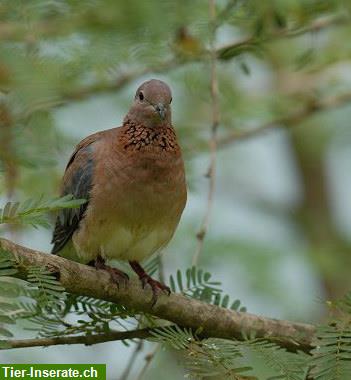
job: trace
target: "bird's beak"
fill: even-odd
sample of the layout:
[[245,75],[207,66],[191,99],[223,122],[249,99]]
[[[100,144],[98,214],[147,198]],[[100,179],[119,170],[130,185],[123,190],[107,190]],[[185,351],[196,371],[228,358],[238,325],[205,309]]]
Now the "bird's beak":
[[159,115],[162,120],[164,120],[166,115],[166,109],[164,105],[165,104],[159,103],[156,106],[155,104],[155,109]]

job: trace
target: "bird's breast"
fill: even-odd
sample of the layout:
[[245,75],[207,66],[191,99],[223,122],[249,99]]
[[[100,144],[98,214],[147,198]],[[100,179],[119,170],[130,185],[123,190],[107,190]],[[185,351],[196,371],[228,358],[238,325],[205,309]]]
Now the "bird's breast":
[[79,250],[89,252],[93,255],[97,251],[107,258],[118,258],[132,260],[140,260],[152,254],[167,244],[172,237],[179,221],[186,202],[186,188],[183,162],[179,151],[163,151],[149,146],[144,150],[133,150],[126,152],[121,148],[117,150],[111,149],[110,154],[104,154],[104,159],[98,159],[95,167],[94,177],[98,179],[93,185],[90,195],[90,200],[86,215],[77,233],[74,237],[74,241]]
[[171,160],[164,160],[154,157],[139,158],[133,164],[111,171],[104,181],[104,187],[101,191],[110,202],[107,208],[113,208],[117,217],[123,217],[126,223],[130,223],[134,225],[143,222],[156,223],[163,223],[178,217],[181,213],[184,207],[186,195],[184,172],[183,164],[181,158],[176,157]]

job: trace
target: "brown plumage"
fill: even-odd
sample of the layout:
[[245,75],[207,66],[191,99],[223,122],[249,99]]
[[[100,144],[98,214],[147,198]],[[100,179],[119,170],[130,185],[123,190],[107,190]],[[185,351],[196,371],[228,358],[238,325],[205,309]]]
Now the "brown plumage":
[[154,303],[158,289],[169,289],[149,277],[140,266],[139,262],[166,246],[174,234],[186,202],[186,187],[183,160],[174,129],[171,124],[171,93],[169,88],[163,81],[151,80],[138,87],[134,102],[121,127],[99,132],[87,137],[78,144],[67,166],[62,185],[62,195],[71,193],[77,198],[84,198],[89,201],[78,210],[65,211],[58,217],[53,237],[54,248],[52,252],[85,263],[93,262],[98,268],[108,269],[116,281],[126,276],[119,271],[112,269],[104,264],[105,259],[114,259],[128,260],[145,285],[150,284],[154,292]]

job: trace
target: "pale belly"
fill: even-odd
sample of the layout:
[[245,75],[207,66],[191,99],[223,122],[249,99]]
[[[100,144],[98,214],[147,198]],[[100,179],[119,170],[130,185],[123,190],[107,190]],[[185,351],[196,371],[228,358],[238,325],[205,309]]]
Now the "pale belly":
[[88,214],[80,227],[74,234],[72,238],[75,250],[80,262],[88,262],[95,259],[99,255],[108,260],[113,259],[131,261],[142,261],[166,246],[172,237],[179,221],[182,209],[182,207],[169,206],[166,208],[159,204],[158,207],[149,203],[149,207],[143,207],[135,203],[126,210],[111,205],[107,216],[100,212],[100,217],[96,218],[89,218]]

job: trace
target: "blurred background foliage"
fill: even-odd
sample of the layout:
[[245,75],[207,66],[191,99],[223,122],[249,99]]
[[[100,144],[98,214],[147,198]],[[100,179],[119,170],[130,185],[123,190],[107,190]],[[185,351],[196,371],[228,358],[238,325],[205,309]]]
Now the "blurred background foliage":
[[[215,43],[219,81],[220,117],[216,187],[210,225],[199,264],[222,280],[226,292],[241,300],[252,312],[274,317],[314,322],[322,320],[327,313],[322,300],[338,298],[350,289],[351,243],[351,147],[351,69],[350,20],[351,2],[347,0],[218,0]],[[174,273],[176,269],[189,267],[196,248],[196,235],[207,206],[208,180],[206,174],[209,162],[208,145],[211,123],[210,70],[208,51],[210,36],[207,2],[198,0],[163,1],[111,0],[1,0],[0,5],[0,184],[3,205],[8,199],[21,200],[42,195],[53,197],[57,195],[64,167],[75,144],[90,133],[120,125],[137,87],[143,80],[154,77],[167,81],[173,89],[173,119],[186,159],[189,196],[187,207],[174,240],[165,252],[164,267],[166,274]],[[62,347],[1,353],[2,362],[107,362],[109,379],[116,379],[122,372],[131,349],[117,342],[90,347]],[[159,379],[179,379],[184,375],[175,355],[160,352],[140,378],[140,369],[148,362],[149,344],[145,343],[129,378]],[[17,229],[2,229],[2,234],[28,246],[49,251],[50,232],[43,230]]]

